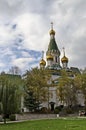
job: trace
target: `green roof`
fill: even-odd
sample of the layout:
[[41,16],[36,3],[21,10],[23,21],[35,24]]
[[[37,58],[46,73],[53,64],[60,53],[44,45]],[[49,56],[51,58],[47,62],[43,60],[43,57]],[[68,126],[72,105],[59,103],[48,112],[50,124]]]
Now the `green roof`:
[[51,38],[48,46],[48,51],[53,51],[58,52],[59,56],[60,54],[60,52],[56,43],[55,39],[53,38],[52,40]]
[[47,66],[48,69],[55,70],[61,70],[63,68],[61,66],[57,64],[53,64],[52,66]]
[[55,39],[51,39],[48,47],[48,50],[58,50],[58,49]]
[[71,67],[70,70],[75,73],[80,74],[80,70],[79,69],[75,67]]

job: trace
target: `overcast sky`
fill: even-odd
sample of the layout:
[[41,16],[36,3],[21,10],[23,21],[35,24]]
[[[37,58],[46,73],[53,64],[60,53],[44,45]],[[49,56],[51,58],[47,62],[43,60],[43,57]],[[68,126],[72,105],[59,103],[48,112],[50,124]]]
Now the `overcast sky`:
[[39,65],[39,63],[41,56],[41,51],[44,50],[45,54],[48,47],[49,42],[50,38],[49,32],[50,28],[50,23],[53,22],[54,24],[54,29],[56,33],[55,37],[59,50],[60,48],[61,54],[61,58],[62,56],[62,48],[65,47],[66,55],[69,59],[69,67],[74,66],[80,68],[85,68],[86,66],[86,0],[0,0],[0,71],[4,71],[2,70],[8,71],[11,66],[16,66],[20,67],[21,70],[25,70]]

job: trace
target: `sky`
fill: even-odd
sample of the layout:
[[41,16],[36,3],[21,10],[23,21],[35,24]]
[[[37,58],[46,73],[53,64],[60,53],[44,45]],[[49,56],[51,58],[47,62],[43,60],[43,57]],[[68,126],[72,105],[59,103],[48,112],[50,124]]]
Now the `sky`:
[[11,67],[14,66],[18,66],[21,70],[23,72],[31,68],[38,66],[42,55],[42,51],[46,52],[45,53],[44,57],[46,61],[46,53],[48,46],[50,38],[49,31],[51,27],[50,23],[53,22],[54,29],[56,33],[55,38],[59,49],[61,53],[61,58],[63,55],[62,49],[64,46],[66,55],[68,57],[69,61],[68,66],[71,67],[76,67],[84,69],[86,66],[86,0],[0,0],[0,72],[4,71],[8,72]]

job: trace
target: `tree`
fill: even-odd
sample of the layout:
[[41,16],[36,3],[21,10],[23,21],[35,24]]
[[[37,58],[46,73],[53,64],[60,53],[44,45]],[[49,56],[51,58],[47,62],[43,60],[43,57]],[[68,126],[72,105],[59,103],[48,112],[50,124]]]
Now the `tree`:
[[12,66],[9,70],[9,74],[18,75],[22,74],[21,73],[21,71],[19,67],[17,66]]
[[1,111],[3,115],[4,121],[5,124],[6,122],[6,117],[10,115],[10,114],[14,114],[19,111],[19,104],[20,100],[19,102],[20,98],[19,99],[20,95],[19,88],[20,83],[20,79],[21,81],[20,77],[16,77],[12,75],[5,74],[1,74],[0,77],[0,97]]
[[76,104],[77,100],[77,95],[76,97],[77,91],[77,90],[74,85],[74,81],[73,78],[69,77],[68,73],[64,70],[61,71],[61,76],[58,80],[58,84],[57,91],[58,96],[61,103],[62,104],[64,105],[66,103],[67,106],[71,106]]
[[84,99],[85,110],[86,112],[86,67],[83,71],[82,69],[82,73],[76,76],[75,80],[75,84],[80,92],[81,92],[82,95],[83,93],[83,99],[84,97],[83,101]]
[[35,111],[36,111],[40,104],[41,103],[38,104],[35,97],[34,98],[33,92],[29,91],[31,92],[26,92],[24,103],[25,107],[26,105],[26,108],[30,109],[28,110],[32,112]]
[[[29,93],[28,96],[30,96],[30,94],[32,94],[32,98],[36,100],[36,104],[38,104],[38,110],[39,108],[39,104],[43,103],[42,102],[47,100],[48,98],[48,83],[49,75],[47,71],[47,70],[35,68],[31,69],[33,70],[27,71],[27,74],[26,72],[24,80],[25,82],[25,88],[26,94]],[[28,103],[31,104],[30,100],[28,100]],[[27,97],[29,98],[31,97]],[[26,101],[26,98],[25,99]]]
[[84,100],[85,110],[86,112],[86,73],[83,73],[81,76],[81,81],[82,79],[81,83],[82,81],[81,88],[82,92],[84,96]]

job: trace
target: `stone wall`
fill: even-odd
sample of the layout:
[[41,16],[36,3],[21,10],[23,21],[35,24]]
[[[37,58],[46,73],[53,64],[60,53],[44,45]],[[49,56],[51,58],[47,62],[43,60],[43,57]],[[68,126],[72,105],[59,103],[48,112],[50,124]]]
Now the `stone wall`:
[[49,119],[56,118],[58,116],[55,114],[17,114],[16,116],[16,120],[26,120],[39,119]]

